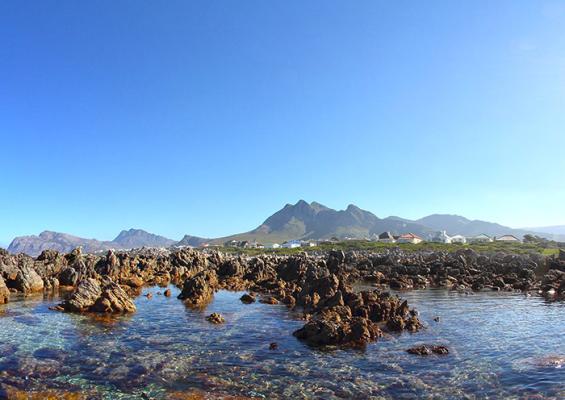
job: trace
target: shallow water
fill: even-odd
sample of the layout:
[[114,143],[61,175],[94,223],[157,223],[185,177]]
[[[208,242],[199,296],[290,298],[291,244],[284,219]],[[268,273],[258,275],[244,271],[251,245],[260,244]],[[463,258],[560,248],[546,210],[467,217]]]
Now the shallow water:
[[[467,295],[441,290],[405,291],[400,295],[419,311],[426,328],[419,333],[388,336],[362,350],[321,351],[309,348],[292,336],[292,332],[304,324],[283,305],[243,304],[238,300],[242,293],[220,291],[206,310],[200,311],[188,309],[175,297],[179,290],[171,286],[174,295],[169,298],[155,294],[163,288],[150,288],[143,291],[155,293],[152,299],[141,296],[136,299],[137,312],[130,316],[102,318],[49,311],[48,307],[57,303],[59,299],[28,298],[0,306],[0,382],[31,390],[51,388],[84,391],[92,398],[147,398],[166,399],[172,393],[196,390],[217,395],[228,394],[259,398],[315,398],[319,399],[370,398],[525,398],[529,395],[537,395],[541,398],[565,398],[565,366],[559,357],[565,357],[565,303],[547,303],[542,299],[513,294],[487,293]],[[423,343],[448,345],[450,355],[422,357],[406,354],[406,348]],[[212,312],[220,312],[228,322],[219,326],[208,323],[204,317]],[[278,342],[278,350],[269,350],[270,342]]]

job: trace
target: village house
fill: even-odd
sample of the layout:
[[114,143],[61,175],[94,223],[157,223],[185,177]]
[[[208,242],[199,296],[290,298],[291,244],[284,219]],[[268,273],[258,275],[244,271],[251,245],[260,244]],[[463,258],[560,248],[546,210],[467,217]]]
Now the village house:
[[499,242],[516,243],[520,243],[521,241],[521,240],[512,235],[507,234],[509,235],[505,235],[495,238],[495,241]]
[[389,243],[395,243],[396,241],[391,233],[387,231],[380,234],[377,239],[378,242]]
[[488,243],[493,241],[493,239],[489,236],[485,234],[480,234],[475,236],[467,238],[467,242],[472,243]]
[[397,243],[408,243],[417,244],[423,242],[423,239],[417,235],[412,233],[408,233],[406,234],[400,235],[398,239],[397,238]]
[[297,248],[301,247],[301,242],[298,240],[293,240],[283,243],[282,246],[284,248],[288,248],[292,249],[293,248]]
[[451,237],[447,235],[446,231],[444,230],[442,231],[437,232],[432,236],[431,241],[437,243],[444,243],[448,244],[451,243]]
[[451,243],[454,244],[464,244],[468,241],[467,240],[464,236],[460,235],[455,235],[451,237]]

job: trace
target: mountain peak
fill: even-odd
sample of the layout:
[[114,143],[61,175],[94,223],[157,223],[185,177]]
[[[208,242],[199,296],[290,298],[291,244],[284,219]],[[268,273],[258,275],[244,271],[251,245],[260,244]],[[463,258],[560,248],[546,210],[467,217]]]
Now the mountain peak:
[[357,211],[363,211],[360,208],[353,204],[349,204],[346,209],[346,211],[352,212]]
[[121,231],[117,237],[112,242],[123,248],[146,247],[168,247],[176,242],[165,237],[153,234],[140,229],[130,228],[132,229]]

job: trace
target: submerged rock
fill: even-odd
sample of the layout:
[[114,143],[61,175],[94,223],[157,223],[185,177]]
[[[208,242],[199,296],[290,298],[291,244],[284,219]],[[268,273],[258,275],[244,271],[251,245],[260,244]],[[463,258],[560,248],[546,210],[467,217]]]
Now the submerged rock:
[[260,303],[267,304],[269,304],[274,305],[279,303],[279,302],[276,298],[272,296],[268,296],[260,299]]
[[240,301],[245,304],[250,304],[256,301],[255,297],[251,295],[246,293],[240,297]]
[[213,313],[206,317],[207,322],[208,321],[214,324],[221,324],[225,322],[225,320],[221,314],[217,313]]
[[444,346],[440,345],[422,345],[420,346],[413,347],[407,350],[408,353],[411,354],[424,356],[433,354],[444,355],[448,354],[449,352],[448,348]]

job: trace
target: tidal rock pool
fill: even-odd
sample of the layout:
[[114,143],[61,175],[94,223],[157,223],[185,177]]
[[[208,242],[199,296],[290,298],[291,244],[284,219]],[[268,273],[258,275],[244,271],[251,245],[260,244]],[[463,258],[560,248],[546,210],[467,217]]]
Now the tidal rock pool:
[[[13,298],[11,303],[0,306],[0,399],[20,391],[66,395],[78,393],[89,399],[188,399],[211,398],[319,399],[512,398],[565,398],[565,303],[546,303],[543,299],[508,293],[482,293],[467,295],[445,290],[426,290],[403,292],[402,297],[418,310],[425,328],[419,332],[388,335],[362,350],[342,349],[313,349],[296,339],[291,333],[304,325],[299,315],[288,310],[284,305],[244,304],[239,300],[243,292],[218,292],[205,310],[188,309],[176,296],[179,290],[171,285],[172,297],[163,297],[164,288],[145,288],[143,293],[153,293],[152,299],[140,295],[135,301],[138,312],[127,316],[101,316],[69,314],[48,310],[59,302],[60,298]],[[406,349],[423,344],[447,346],[450,354],[421,356],[407,353]],[[214,325],[205,319],[214,311],[225,317],[225,323]]]

